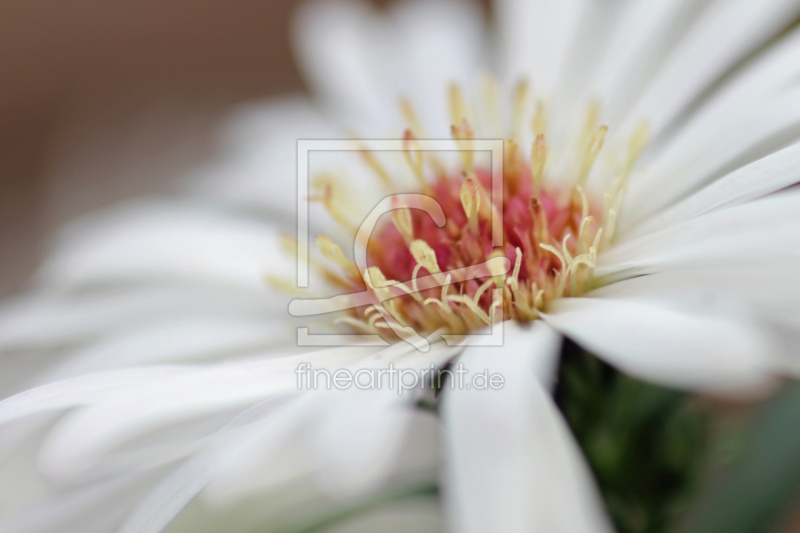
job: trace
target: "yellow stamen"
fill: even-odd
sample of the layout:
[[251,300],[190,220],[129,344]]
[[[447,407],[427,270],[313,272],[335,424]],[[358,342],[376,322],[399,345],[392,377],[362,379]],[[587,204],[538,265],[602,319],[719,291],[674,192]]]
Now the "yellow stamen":
[[456,125],[451,126],[451,134],[457,145],[462,161],[463,168],[462,171],[466,176],[474,173],[474,152],[473,147],[474,133],[467,121],[464,120]]
[[377,333],[375,328],[374,319],[372,322],[366,323],[362,320],[352,317],[340,317],[334,320],[334,324],[346,324],[356,328],[364,332],[369,334],[373,334]]
[[[493,277],[494,283],[499,288],[503,288],[505,284],[505,280],[506,268],[497,261],[490,261],[488,264],[489,269]],[[490,256],[490,259],[506,256],[501,249],[495,249]]]
[[387,284],[387,280],[380,269],[377,267],[369,267],[365,270],[364,279],[367,287],[372,290],[377,290],[386,288]]
[[461,204],[468,219],[469,230],[474,235],[478,235],[479,229],[479,215],[481,203],[481,197],[480,192],[475,182],[472,178],[467,178],[462,185],[460,193]]
[[[401,98],[400,102],[401,112],[410,127],[414,138],[417,139],[426,138],[425,131],[411,102],[406,98]],[[428,154],[427,158],[430,162],[437,176],[445,175],[444,167],[435,154]]]
[[420,148],[416,138],[411,130],[407,129],[405,132],[403,145],[406,158],[409,163],[420,186],[423,190],[427,189],[428,185],[425,179],[423,167],[424,163],[422,150]]
[[410,246],[410,251],[415,260],[433,275],[435,279],[441,283],[444,279],[441,275],[441,271],[438,264],[435,252],[425,241],[417,239],[413,241]]
[[390,212],[390,216],[393,223],[403,237],[407,244],[410,244],[414,239],[413,221],[410,209],[397,205],[394,198],[392,202],[394,208]]
[[421,137],[424,133],[420,122],[411,102],[406,98],[401,98],[400,103],[402,113],[405,119],[411,128],[416,137]]
[[356,232],[358,227],[345,216],[344,212],[347,208],[347,194],[345,189],[334,176],[327,174],[322,174],[313,177],[311,183],[311,189],[316,193],[307,198],[311,201],[316,201],[322,204],[334,220],[344,227]]
[[533,131],[536,136],[542,135],[546,133],[546,128],[545,107],[544,103],[541,99],[537,99],[533,118],[532,123]]
[[460,87],[457,83],[451,83],[449,87],[448,93],[450,109],[451,125],[460,125],[465,121],[469,120],[468,109],[467,105]]
[[577,185],[584,185],[599,154],[603,147],[608,130],[607,126],[600,126],[590,137],[583,155],[581,169],[578,176]]
[[494,284],[494,280],[490,279],[481,285],[479,289],[478,289],[473,297],[474,302],[477,304],[484,293],[490,287]]
[[550,149],[543,134],[538,134],[531,148],[531,169],[534,191],[536,192],[540,191],[543,185],[543,177],[549,157]]
[[499,134],[501,130],[501,117],[499,93],[498,81],[492,74],[485,74],[483,77],[483,95],[484,103],[488,117],[491,123],[491,128]]
[[316,240],[318,247],[325,258],[342,268],[346,272],[351,275],[354,275],[357,280],[360,276],[359,270],[353,261],[347,259],[339,245],[337,244],[328,237],[324,235],[319,235]]
[[648,121],[643,121],[636,128],[629,142],[628,149],[628,155],[625,167],[627,172],[631,172],[630,171],[636,161],[648,146],[650,141],[650,129]]
[[379,178],[384,185],[386,187],[390,190],[394,190],[394,184],[392,178],[387,170],[378,159],[373,151],[368,149],[365,145],[361,144],[363,149],[360,152],[361,156],[370,168]]
[[528,99],[529,83],[526,79],[521,79],[516,84],[513,91],[513,113],[512,134],[514,138],[519,138],[521,134],[523,117],[525,116],[526,106]]
[[533,229],[536,242],[543,243],[549,243],[550,241],[548,222],[546,213],[539,200],[537,197],[532,197],[531,200],[531,207],[530,207],[533,217],[534,228]]
[[519,287],[519,281],[518,279],[521,267],[522,255],[522,250],[518,246],[516,249],[516,255],[515,264],[512,275],[508,279],[508,285],[512,287],[516,291]]

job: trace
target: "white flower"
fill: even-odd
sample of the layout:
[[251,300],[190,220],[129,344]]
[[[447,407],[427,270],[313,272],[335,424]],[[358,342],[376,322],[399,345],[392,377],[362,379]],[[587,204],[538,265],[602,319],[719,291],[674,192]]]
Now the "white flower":
[[[794,341],[799,331],[799,192],[787,188],[800,180],[800,91],[800,32],[793,31],[761,50],[800,10],[800,2],[783,0],[504,1],[496,6],[500,44],[489,41],[475,7],[464,3],[407,1],[380,15],[356,2],[322,3],[305,8],[296,31],[299,59],[324,111],[299,98],[247,110],[233,120],[222,155],[193,179],[185,199],[140,201],[87,219],[70,228],[43,269],[36,291],[4,306],[0,322],[3,376],[0,407],[0,529],[12,531],[308,531],[334,527],[359,530],[438,530],[444,522],[457,531],[605,531],[611,528],[586,466],[548,392],[563,334],[623,371],[665,384],[708,391],[751,392],[768,384],[773,376],[796,373]],[[470,146],[473,126],[481,137],[514,135],[518,152],[508,144],[506,173],[526,195],[539,197],[551,222],[527,224],[559,235],[528,234],[503,251],[512,262],[534,259],[486,282],[484,290],[500,286],[499,300],[474,298],[476,287],[392,309],[423,332],[473,330],[482,319],[509,316],[528,324],[506,323],[504,347],[448,346],[434,338],[428,353],[401,341],[387,348],[364,346],[311,351],[294,346],[295,324],[286,313],[287,299],[266,285],[264,274],[293,276],[293,263],[280,244],[279,230],[292,227],[296,138],[337,138],[344,127],[379,138],[411,128],[409,156],[416,138],[449,136],[451,123],[460,146]],[[488,368],[506,378],[501,390],[442,389],[438,414],[417,407],[424,390],[301,390],[297,370],[305,362],[318,369],[438,369],[455,360],[473,375]],[[344,158],[345,182],[324,182],[319,222],[333,238],[344,235],[332,223],[358,219],[350,204],[369,210],[384,191],[376,161]],[[455,188],[433,196],[459,198],[465,219],[452,238],[484,231],[493,206],[479,186],[480,160],[443,161]],[[393,221],[400,239],[380,241],[383,253],[403,251],[435,276],[443,260],[402,214]],[[498,82],[486,81],[474,111],[461,90],[451,88],[448,114],[446,87],[479,87],[477,73],[499,63]],[[341,265],[328,271],[345,283],[365,274],[340,259],[333,240],[322,240],[323,253]],[[407,167],[395,191],[421,187]],[[351,315],[350,323],[380,329],[365,313]],[[531,80],[531,92],[516,84],[522,76]],[[577,221],[554,226],[553,216]],[[414,107],[396,105],[403,94]],[[401,167],[386,163],[393,179]]]

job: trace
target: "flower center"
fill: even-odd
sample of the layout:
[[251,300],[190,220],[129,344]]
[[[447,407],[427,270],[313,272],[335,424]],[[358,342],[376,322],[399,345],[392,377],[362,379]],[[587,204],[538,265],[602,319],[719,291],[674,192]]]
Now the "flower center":
[[[326,271],[326,277],[352,293],[371,294],[369,302],[351,308],[337,321],[357,330],[396,339],[408,327],[421,336],[438,332],[462,335],[501,320],[531,321],[537,319],[554,299],[581,295],[592,287],[592,274],[598,251],[611,241],[626,183],[634,162],[647,143],[647,127],[643,124],[632,136],[603,203],[586,191],[587,179],[605,143],[607,127],[598,125],[596,107],[589,111],[571,174],[554,184],[548,168],[550,149],[543,130],[543,105],[538,102],[532,123],[536,135],[528,157],[524,157],[515,140],[504,141],[503,169],[494,176],[474,161],[474,135],[459,88],[453,87],[450,92],[453,125],[451,134],[461,152],[461,173],[454,174],[443,170],[443,165],[417,148],[420,127],[411,107],[406,103],[404,109],[412,127],[405,132],[404,143],[407,158],[419,181],[418,193],[434,200],[444,214],[445,224],[440,224],[427,212],[394,199],[389,217],[384,217],[366,245],[368,267],[362,272],[331,239],[321,235],[316,241],[323,255],[341,268],[341,272]],[[317,197],[337,220],[345,218],[328,182],[323,184]],[[371,154],[364,152],[365,160],[385,182],[388,174]],[[515,90],[515,118],[523,112],[525,84]],[[495,198],[491,191],[498,190],[492,180],[501,178],[502,194]],[[498,223],[502,228],[501,243],[493,229]],[[426,179],[425,166],[433,170]]]
[[[440,176],[424,193],[429,195],[441,206],[446,218],[446,224],[440,228],[428,214],[416,209],[400,208],[392,212],[391,221],[379,229],[368,245],[368,263],[385,286],[391,285],[390,280],[402,282],[414,292],[398,297],[392,308],[399,321],[422,333],[430,333],[439,329],[452,333],[464,333],[502,319],[535,320],[549,301],[555,298],[580,294],[589,280],[601,229],[595,220],[598,212],[583,192],[572,196],[568,190],[549,190],[535,185],[529,167],[518,160],[514,165],[505,165],[503,198],[493,201],[489,193],[491,177],[488,172],[479,170],[471,176]],[[455,271],[480,264],[497,257],[506,257],[513,266],[512,271],[460,280],[451,275],[440,288],[421,290],[416,298],[415,281],[421,277]],[[491,224],[494,219],[503,225],[503,244],[494,247]]]

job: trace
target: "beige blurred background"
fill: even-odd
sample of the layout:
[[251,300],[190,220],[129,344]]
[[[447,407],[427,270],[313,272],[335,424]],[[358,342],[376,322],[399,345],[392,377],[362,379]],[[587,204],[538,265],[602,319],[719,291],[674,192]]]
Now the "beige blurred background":
[[[169,189],[168,177],[190,167],[215,148],[215,127],[234,106],[246,101],[303,90],[301,79],[293,61],[289,43],[289,23],[299,0],[61,0],[0,0],[0,297],[20,291],[45,253],[47,240],[60,225],[89,209],[112,204],[132,195]],[[370,0],[374,5],[385,5],[393,0]],[[480,1],[488,10],[489,0]]]
[[302,85],[289,51],[288,22],[295,3],[291,0],[138,0],[134,1],[78,0],[47,2],[32,0],[0,0],[0,296],[18,291],[42,257],[46,236],[64,221],[85,210],[115,202],[129,195],[166,188],[165,177],[190,164],[213,148],[213,125],[233,106],[242,101],[302,89]]

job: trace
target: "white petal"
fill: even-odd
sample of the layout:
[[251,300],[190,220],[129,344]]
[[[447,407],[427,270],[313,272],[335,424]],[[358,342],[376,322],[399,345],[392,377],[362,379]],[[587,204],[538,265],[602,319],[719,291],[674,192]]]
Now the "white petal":
[[769,332],[755,323],[705,314],[691,313],[642,299],[582,298],[568,298],[555,302],[552,312],[543,318],[557,330],[619,369],[645,379],[672,386],[723,392],[744,391],[749,392],[764,386],[773,363],[771,356],[775,347]]
[[258,318],[237,320],[223,317],[207,318],[172,319],[138,328],[127,329],[72,351],[64,360],[37,378],[37,384],[41,384],[113,369],[159,363],[173,363],[182,362],[197,363],[203,360],[225,358],[237,355],[244,355],[287,346],[295,340],[296,334],[289,321],[269,320]]
[[[382,16],[365,4],[356,1],[341,0],[334,2],[307,3],[300,12],[294,34],[301,67],[319,95],[344,122],[351,126],[370,126],[367,135],[385,134],[386,129],[396,129],[402,122],[399,114],[398,97],[405,96],[424,106],[425,115],[433,111],[435,125],[450,124],[442,121],[441,112],[446,96],[446,82],[463,79],[475,71],[482,49],[483,30],[476,5],[441,0],[437,2],[413,2],[395,7],[387,16]],[[447,135],[447,131],[439,131],[436,135]]]
[[[395,383],[393,388],[385,375],[380,379],[368,379],[375,375],[365,372],[362,378],[364,387],[359,387],[337,394],[327,407],[317,438],[318,460],[321,465],[320,486],[329,493],[341,498],[366,494],[378,487],[396,466],[396,461],[411,425],[420,414],[414,406],[415,400],[414,390],[404,390]],[[413,354],[396,362],[394,368],[404,371],[404,383],[409,386],[413,385],[412,374],[419,376],[424,371],[430,380],[434,368],[439,368],[453,356],[461,351],[460,347],[450,348],[435,343],[427,354]],[[359,370],[371,371],[383,367],[382,363],[378,365],[360,365]]]
[[382,94],[381,79],[389,65],[382,65],[379,59],[383,43],[380,38],[382,22],[368,5],[358,2],[345,0],[336,2],[305,3],[297,18],[293,34],[299,65],[317,94],[335,112],[356,117],[356,123],[364,123],[368,117],[373,116],[378,124],[385,124],[393,119],[392,112],[397,113],[396,109],[387,106],[388,95]]
[[447,138],[452,120],[447,111],[447,85],[456,81],[466,88],[473,84],[478,68],[485,63],[485,23],[482,11],[478,4],[472,1],[436,0],[406,0],[391,4],[389,16],[397,29],[399,47],[392,50],[390,61],[398,63],[394,70],[392,84],[383,90],[394,105],[397,96],[407,96],[414,105],[430,135],[441,138]]
[[39,413],[63,410],[78,406],[87,405],[100,401],[108,395],[139,387],[152,382],[183,375],[189,372],[186,368],[162,366],[164,367],[138,368],[121,370],[80,377],[31,389],[0,401],[0,424]]
[[[597,98],[597,94],[586,93],[592,76],[595,72],[612,37],[622,30],[619,25],[628,5],[638,3],[627,0],[613,0],[603,2],[588,2],[583,9],[575,36],[569,46],[569,51],[560,73],[549,116],[549,137],[559,136],[582,125],[585,120],[587,102]],[[553,130],[568,128],[563,134]]]
[[799,267],[797,261],[752,265],[733,264],[708,268],[680,268],[654,274],[627,279],[593,291],[586,296],[601,298],[645,300],[659,306],[666,305],[691,312],[731,318],[738,321],[757,323],[768,328],[775,338],[776,343],[769,354],[771,363],[767,369],[779,374],[791,373],[797,375],[800,368],[796,346],[800,327],[800,280],[797,275]]
[[40,459],[42,469],[53,478],[68,478],[79,475],[93,466],[108,454],[132,439],[167,426],[241,408],[266,398],[295,392],[297,387],[296,369],[301,362],[313,361],[319,367],[337,366],[359,359],[375,349],[347,348],[280,358],[272,357],[187,368],[181,373],[107,395],[86,408],[69,413],[55,426],[42,447]]
[[800,142],[739,169],[718,180],[679,203],[647,220],[625,236],[625,241],[704,214],[714,210],[746,202],[790,186],[800,181]]
[[[212,477],[211,459],[216,450],[214,443],[187,460],[158,483],[139,503],[120,529],[120,533],[159,533],[204,489]],[[248,424],[253,417],[257,417],[270,409],[272,400],[267,400],[246,410],[218,431],[219,435],[235,434],[236,430]]]
[[530,79],[539,90],[549,93],[555,90],[557,80],[564,67],[570,44],[574,38],[582,15],[588,4],[585,0],[566,0],[555,2],[548,0],[501,0],[496,5],[503,56],[506,62],[503,69],[509,82],[514,82],[521,77]]
[[[215,480],[204,493],[209,500],[227,505],[253,492],[274,490],[303,475],[316,475],[321,488],[331,489],[331,496],[351,496],[382,481],[388,467],[393,467],[392,457],[398,440],[403,441],[404,432],[389,428],[381,416],[391,409],[402,409],[416,401],[416,395],[408,394],[399,395],[397,388],[374,391],[329,389],[323,376],[315,387],[258,424],[258,427],[220,457]],[[373,356],[359,360],[347,368],[353,374],[362,369],[387,368],[391,362],[395,368],[425,368],[432,362],[439,366],[453,351],[435,343],[427,354],[420,354],[404,342],[385,349]],[[410,422],[402,413],[397,415],[393,421]],[[376,401],[376,394],[380,401],[374,407],[369,404]],[[311,361],[314,369],[319,365]]]
[[206,485],[210,476],[208,466],[199,458],[192,458],[166,477],[148,494],[141,500],[119,530],[122,533],[159,533],[189,504]]
[[733,0],[712,4],[703,14],[687,35],[673,52],[641,98],[627,114],[627,126],[621,127],[623,131],[632,130],[636,123],[644,119],[649,120],[653,134],[657,135],[704,90],[737,61],[765,42],[793,19],[800,7],[794,0],[773,0],[757,3],[747,0]]
[[777,321],[800,324],[800,279],[797,275],[799,265],[797,261],[754,265],[734,264],[704,268],[679,268],[623,280],[590,292],[586,296],[602,298],[646,300],[669,305],[700,313],[708,313],[745,318],[756,321]]
[[157,280],[202,281],[213,285],[256,289],[267,293],[264,277],[267,273],[292,276],[292,259],[282,252],[276,230],[267,225],[202,208],[196,208],[186,205],[154,202],[140,204],[91,217],[72,227],[59,248],[44,267],[42,276],[47,283],[63,287],[109,283],[134,280]]
[[410,495],[411,490],[393,495],[376,494],[373,500],[362,501],[350,506],[329,502],[306,486],[301,489],[297,487],[287,487],[283,492],[256,497],[232,507],[221,508],[206,505],[202,497],[195,500],[167,530],[171,533],[250,533],[254,531],[266,533],[283,533],[289,531],[318,531],[327,533],[418,532],[422,533],[442,531],[436,497],[429,494]]
[[626,9],[602,59],[597,66],[595,77],[588,87],[587,94],[601,101],[604,120],[610,123],[611,131],[615,130],[621,114],[641,91],[697,15],[702,4],[693,0],[640,0],[627,3]]
[[[443,391],[443,417],[447,440],[445,500],[453,530],[467,532],[503,531],[594,532],[611,530],[588,468],[564,420],[535,373],[538,359],[557,357],[561,338],[543,323],[538,323],[529,331],[525,349],[469,347],[458,361],[468,371],[462,387]],[[477,390],[469,386],[484,369],[504,376],[505,382],[500,389]]]
[[680,125],[669,137],[664,144],[658,143],[653,147],[655,159],[648,163],[649,171],[658,174],[668,174],[667,170],[684,167],[699,154],[714,147],[716,135],[725,134],[731,124],[742,123],[762,109],[764,104],[783,94],[794,85],[794,81],[800,73],[796,58],[800,50],[800,30],[794,30],[790,35],[779,40],[735,73],[715,91],[687,119],[686,124]]
[[604,252],[598,258],[598,267],[594,270],[597,276],[609,275],[630,277],[637,274],[657,272],[678,265],[693,266],[724,265],[733,263],[746,264],[762,264],[800,258],[800,192],[791,190],[740,205],[718,210],[665,228],[660,231],[627,241]]
[[18,533],[103,533],[115,530],[152,481],[153,472],[138,472],[133,474],[115,477],[109,480],[77,489],[62,492],[47,498],[28,509],[13,516],[6,520],[0,518],[0,530]]
[[[626,198],[625,225],[632,226],[650,214],[672,203],[729,171],[782,148],[788,143],[795,141],[800,133],[800,89],[795,88],[791,91],[773,95],[761,105],[749,110],[748,114],[732,114],[726,115],[724,124],[716,124],[716,129],[704,128],[705,138],[691,147],[691,153],[670,159],[671,151],[666,151],[639,182],[635,180],[631,187],[630,196]],[[678,134],[678,139],[692,141]]]
[[277,311],[284,312],[272,299],[257,292],[234,290],[197,284],[176,284],[137,286],[108,290],[71,293],[56,293],[43,291],[5,302],[0,308],[0,351],[27,350],[60,347],[86,341],[101,334],[123,329],[147,326],[177,316],[187,318],[208,319],[216,317],[274,319]]
[[263,209],[277,219],[294,221],[297,202],[296,184],[297,176],[297,140],[302,139],[332,139],[344,137],[344,132],[332,125],[313,104],[309,99],[302,97],[288,97],[245,107],[232,114],[222,128],[220,153],[205,166],[187,176],[186,187],[190,192],[216,202],[221,200],[241,206]]

